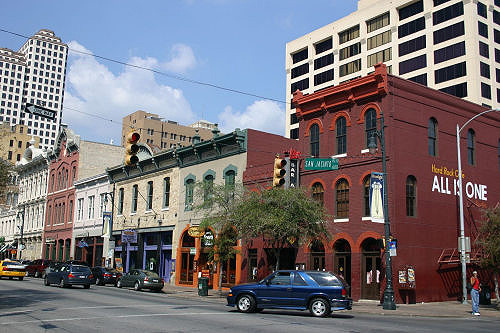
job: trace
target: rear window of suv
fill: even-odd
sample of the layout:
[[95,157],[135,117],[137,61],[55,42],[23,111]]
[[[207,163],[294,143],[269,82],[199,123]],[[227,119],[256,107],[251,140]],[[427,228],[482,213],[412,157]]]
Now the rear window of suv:
[[155,272],[148,271],[144,271],[145,274],[149,277],[155,278],[159,278],[159,275]]
[[88,267],[82,266],[72,266],[72,267],[71,271],[73,272],[84,273],[90,273],[90,269]]
[[343,287],[343,284],[337,277],[330,273],[326,272],[309,272],[308,275],[320,286],[330,286]]

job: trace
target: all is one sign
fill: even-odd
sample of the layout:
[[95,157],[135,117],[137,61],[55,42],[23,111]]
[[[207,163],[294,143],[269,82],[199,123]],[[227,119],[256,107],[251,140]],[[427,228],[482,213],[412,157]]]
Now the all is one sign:
[[[432,163],[431,171],[434,175],[432,188],[432,192],[436,192],[449,195],[460,195],[460,186],[458,176],[458,170],[453,168],[448,168],[445,166],[437,166]],[[487,201],[487,187],[486,185],[474,183],[470,181],[466,182],[465,179],[465,175],[462,171],[462,183],[464,187],[464,192],[467,198]]]

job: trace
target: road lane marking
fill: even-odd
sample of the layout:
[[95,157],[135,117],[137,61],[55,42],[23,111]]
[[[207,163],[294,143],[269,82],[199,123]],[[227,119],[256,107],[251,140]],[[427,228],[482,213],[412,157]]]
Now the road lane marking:
[[[177,305],[165,304],[161,305],[155,304],[148,305],[150,304],[143,304],[141,305],[110,305],[96,306],[74,307],[66,307],[62,308],[65,310],[69,310],[90,309],[111,308],[128,308],[147,307],[173,307],[186,306],[184,305]],[[190,305],[188,306],[199,307],[213,307],[212,303],[206,305]]]

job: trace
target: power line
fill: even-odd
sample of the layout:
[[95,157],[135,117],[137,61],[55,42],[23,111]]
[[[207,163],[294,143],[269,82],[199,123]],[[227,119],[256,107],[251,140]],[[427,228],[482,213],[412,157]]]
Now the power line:
[[[70,51],[94,57],[100,59],[119,64],[130,67],[144,70],[173,79],[190,83],[209,87],[230,92],[248,96],[272,101],[285,104],[291,104],[288,102],[251,93],[236,89],[226,87],[210,83],[197,80],[190,79],[182,76],[170,74],[146,67],[132,64],[110,58],[98,55],[88,52],[72,49],[68,47]],[[31,37],[0,28],[0,31],[6,33],[10,34],[27,39],[31,38]]]

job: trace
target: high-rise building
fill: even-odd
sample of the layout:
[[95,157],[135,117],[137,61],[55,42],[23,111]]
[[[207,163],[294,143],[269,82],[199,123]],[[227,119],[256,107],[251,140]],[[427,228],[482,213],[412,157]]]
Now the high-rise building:
[[140,142],[146,143],[155,150],[164,150],[179,146],[191,145],[193,137],[198,134],[202,141],[212,139],[213,135],[212,131],[218,131],[217,125],[204,120],[201,120],[189,126],[180,125],[176,121],[164,120],[158,115],[139,110],[124,117],[122,121],[122,138],[121,143],[123,146],[126,144],[125,139],[128,132],[133,128],[140,133]]
[[[12,125],[21,124],[27,126],[27,134],[40,138],[40,148],[45,149],[53,146],[61,124],[64,93],[68,46],[50,30],[42,29],[27,40],[17,52],[6,48],[0,48],[0,122],[7,122]],[[50,117],[43,116],[31,108],[26,108],[26,103],[28,103],[51,110]]]
[[[374,64],[381,62],[385,63],[390,73],[488,107],[500,107],[500,0],[358,0],[358,10],[351,14],[288,43],[286,47],[286,91],[287,101],[291,101],[293,92],[299,90],[307,95],[330,86],[364,76],[374,71]],[[286,137],[299,138],[298,120],[291,102],[286,108]]]

